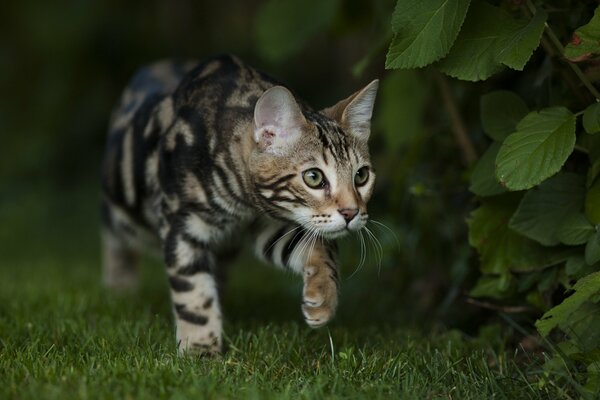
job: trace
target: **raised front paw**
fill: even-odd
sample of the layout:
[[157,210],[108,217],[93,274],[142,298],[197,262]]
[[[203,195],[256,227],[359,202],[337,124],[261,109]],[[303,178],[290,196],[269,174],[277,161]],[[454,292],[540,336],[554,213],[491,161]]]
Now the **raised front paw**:
[[335,314],[337,303],[337,284],[328,268],[309,267],[305,267],[304,274],[304,282],[302,310],[307,324],[314,329],[322,326],[332,319]]

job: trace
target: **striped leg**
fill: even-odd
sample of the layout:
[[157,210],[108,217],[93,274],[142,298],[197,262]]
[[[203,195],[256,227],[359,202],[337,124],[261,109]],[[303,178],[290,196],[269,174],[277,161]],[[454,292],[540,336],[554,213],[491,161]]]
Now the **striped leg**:
[[323,239],[316,239],[299,226],[271,223],[268,227],[259,233],[255,248],[260,258],[277,266],[291,270],[303,276],[304,282],[302,309],[305,320],[309,326],[314,328],[321,327],[334,317],[338,301],[338,273],[334,251],[335,245]]
[[176,339],[180,353],[189,352],[200,354],[215,354],[221,352],[222,338],[222,318],[219,301],[216,281],[213,272],[215,267],[214,255],[204,244],[191,240],[180,234],[173,232],[167,235],[165,246],[165,255],[167,266],[167,271],[174,309],[176,326]]

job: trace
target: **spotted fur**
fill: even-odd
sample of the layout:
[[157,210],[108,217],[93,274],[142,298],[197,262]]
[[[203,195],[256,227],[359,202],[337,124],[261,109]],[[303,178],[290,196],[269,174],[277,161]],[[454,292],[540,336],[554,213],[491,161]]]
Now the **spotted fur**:
[[[367,142],[377,81],[332,107],[317,112],[301,101],[280,83],[243,63],[235,57],[226,55],[200,63],[163,61],[141,69],[130,82],[112,116],[103,168],[103,218],[104,280],[109,286],[126,287],[135,286],[137,253],[144,249],[153,250],[164,258],[170,287],[179,349],[202,353],[218,353],[222,346],[222,320],[216,276],[225,260],[218,249],[223,245],[238,242],[241,229],[250,227],[258,256],[265,261],[301,274],[304,280],[302,310],[307,323],[313,327],[321,326],[334,317],[339,279],[333,238],[363,228],[368,218],[366,205],[373,188],[374,174],[370,164]],[[306,173],[317,168],[325,177],[318,188],[308,187]],[[366,184],[357,185],[355,176],[361,168],[369,174]]]

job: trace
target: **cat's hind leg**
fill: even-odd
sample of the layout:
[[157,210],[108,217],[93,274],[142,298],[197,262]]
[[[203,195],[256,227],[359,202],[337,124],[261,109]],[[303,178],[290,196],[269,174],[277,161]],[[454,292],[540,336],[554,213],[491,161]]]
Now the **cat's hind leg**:
[[103,281],[104,285],[110,288],[122,290],[129,290],[137,288],[139,281],[139,256],[136,251],[129,247],[115,234],[109,230],[104,229],[102,233],[102,245]]
[[139,279],[139,254],[128,242],[124,236],[124,231],[119,234],[119,229],[123,230],[125,221],[121,221],[124,217],[121,212],[104,200],[102,206],[102,229],[101,233],[102,257],[102,278],[104,285],[110,288],[122,290],[129,290],[137,288]]

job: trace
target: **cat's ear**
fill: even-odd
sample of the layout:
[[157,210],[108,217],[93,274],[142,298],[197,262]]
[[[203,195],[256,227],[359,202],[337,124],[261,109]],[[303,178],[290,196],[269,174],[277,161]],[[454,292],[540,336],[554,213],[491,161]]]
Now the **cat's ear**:
[[349,133],[362,140],[368,140],[370,133],[370,124],[375,100],[378,88],[379,81],[376,79],[360,90],[331,107],[324,109],[321,112],[335,120]]
[[302,134],[303,128],[307,122],[291,92],[283,86],[274,86],[264,92],[255,105],[254,114],[254,139],[261,150],[267,151],[273,153],[280,153],[291,146]]

